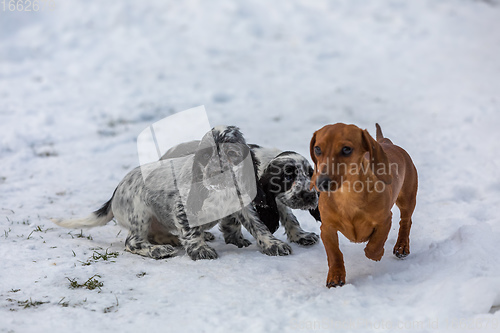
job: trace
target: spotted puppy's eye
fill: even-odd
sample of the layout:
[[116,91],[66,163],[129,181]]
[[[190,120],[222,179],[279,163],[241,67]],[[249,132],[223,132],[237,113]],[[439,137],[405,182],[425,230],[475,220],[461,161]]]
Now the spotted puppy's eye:
[[231,158],[235,158],[239,155],[235,152],[237,151],[231,150],[227,152],[227,156]]
[[342,155],[347,156],[348,156],[352,153],[353,149],[351,147],[345,146],[342,149]]
[[208,152],[204,152],[202,156],[202,159],[206,161],[208,161],[210,159],[211,155],[212,154]]
[[294,179],[294,175],[292,174],[285,174],[284,177],[285,180],[288,181],[292,181]]
[[226,153],[226,155],[230,162],[235,165],[240,163],[243,159],[243,158],[238,151],[234,150],[228,150]]
[[319,146],[315,146],[314,149],[314,153],[319,156],[320,154],[321,156],[322,151],[321,153],[321,148]]

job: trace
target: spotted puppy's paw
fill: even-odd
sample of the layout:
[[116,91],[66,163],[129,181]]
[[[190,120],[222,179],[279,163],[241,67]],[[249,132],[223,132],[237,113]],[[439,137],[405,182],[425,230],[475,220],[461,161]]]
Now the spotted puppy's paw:
[[229,237],[225,239],[226,244],[232,244],[237,246],[238,248],[247,247],[252,244],[249,240],[245,239],[243,236],[240,236],[236,237]]
[[191,259],[195,260],[212,259],[217,259],[218,255],[216,251],[211,247],[207,245],[204,245],[188,251],[188,255],[189,255]]
[[204,240],[207,241],[213,241],[215,238],[215,236],[211,233],[207,231],[205,231],[204,234]]
[[150,252],[150,256],[155,259],[162,259],[171,257],[175,255],[176,255],[177,251],[172,245],[155,245],[151,247]]
[[294,239],[290,239],[291,242],[294,242],[300,245],[305,246],[309,246],[313,245],[317,243],[319,239],[318,235],[312,232],[303,232],[299,234]]
[[261,248],[263,253],[270,256],[284,256],[288,255],[292,253],[292,249],[291,246],[277,239],[272,239],[265,244],[261,241],[259,241],[259,244]]

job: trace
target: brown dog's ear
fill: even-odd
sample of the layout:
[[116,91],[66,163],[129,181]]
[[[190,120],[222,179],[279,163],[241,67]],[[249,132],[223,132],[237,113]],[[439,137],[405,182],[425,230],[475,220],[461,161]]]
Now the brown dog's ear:
[[316,157],[314,153],[314,149],[316,140],[316,133],[318,132],[314,132],[313,136],[310,142],[310,155],[315,165],[315,169],[316,167],[317,160]]
[[365,149],[369,152],[370,156],[370,162],[373,166],[372,165],[372,170],[376,177],[387,185],[392,183],[392,178],[390,166],[387,156],[383,150],[380,144],[374,140],[367,130],[362,130],[362,142]]
[[315,132],[314,132],[313,136],[310,142],[310,155],[312,160],[314,164],[314,172],[311,178],[310,185],[310,190],[311,190],[316,187],[317,169],[317,160],[314,151],[315,144],[317,131]]

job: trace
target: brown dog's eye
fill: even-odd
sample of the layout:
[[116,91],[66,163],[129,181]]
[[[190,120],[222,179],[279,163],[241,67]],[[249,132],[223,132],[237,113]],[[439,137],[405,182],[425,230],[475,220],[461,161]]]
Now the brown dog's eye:
[[317,155],[321,155],[321,148],[319,146],[315,146],[314,149],[315,154]]
[[347,146],[344,146],[342,149],[342,154],[345,156],[349,156],[352,152],[352,148]]

